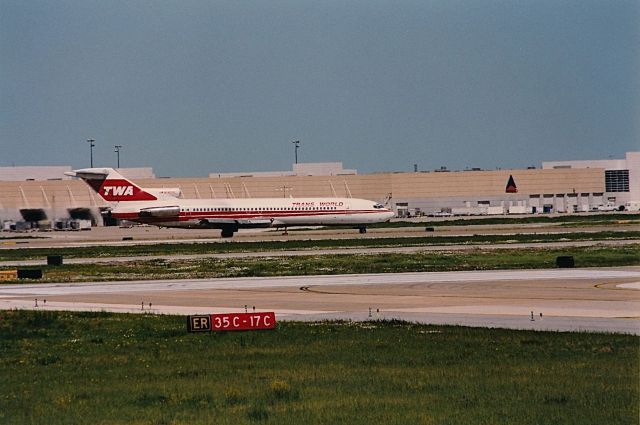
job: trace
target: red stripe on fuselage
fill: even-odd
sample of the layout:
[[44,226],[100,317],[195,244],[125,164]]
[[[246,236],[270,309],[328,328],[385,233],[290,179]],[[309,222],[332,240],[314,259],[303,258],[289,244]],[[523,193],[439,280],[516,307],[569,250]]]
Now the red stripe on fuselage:
[[296,218],[303,217],[321,217],[335,215],[376,214],[382,211],[360,210],[313,211],[286,211],[271,211],[259,213],[242,211],[217,212],[217,214],[212,212],[198,211],[180,212],[179,216],[175,217],[145,217],[141,220],[137,212],[127,213],[112,213],[113,217],[126,220],[141,221],[149,223],[154,222],[164,222],[187,221],[193,219],[266,219],[288,217]]

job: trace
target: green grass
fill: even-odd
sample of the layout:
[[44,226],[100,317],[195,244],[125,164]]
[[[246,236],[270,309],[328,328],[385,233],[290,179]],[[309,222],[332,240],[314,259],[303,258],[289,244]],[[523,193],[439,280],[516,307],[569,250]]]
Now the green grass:
[[[476,249],[472,250],[405,253],[318,255],[222,259],[211,258],[138,260],[129,262],[86,264],[66,264],[62,266],[43,266],[43,282],[72,282],[118,280],[175,279],[269,276],[287,276],[374,273],[422,272],[476,270],[523,269],[556,268],[555,261],[558,256],[570,255],[574,257],[576,267],[640,266],[640,244],[616,247],[577,247],[557,249],[542,248],[524,249]],[[5,283],[14,283],[17,281],[5,281]]]
[[496,217],[492,216],[472,218],[449,218],[442,220],[410,221],[404,221],[398,220],[385,223],[381,223],[367,226],[373,228],[419,227],[426,226],[432,227],[449,226],[490,225],[533,224],[542,224],[609,225],[630,222],[637,224],[640,219],[640,214],[634,213],[623,213],[595,214],[591,213],[587,215],[560,215],[548,216],[544,215],[521,217]]
[[61,255],[67,258],[75,258],[84,257],[89,258],[121,256],[161,255],[182,254],[196,254],[290,250],[308,250],[312,249],[386,247],[449,245],[511,243],[533,243],[602,240],[627,240],[640,238],[640,231],[606,231],[604,232],[582,232],[550,234],[546,233],[534,234],[443,236],[430,235],[418,237],[364,238],[344,239],[296,240],[257,242],[239,242],[235,241],[204,243],[189,243],[119,246],[105,246],[57,248],[4,249],[0,251],[0,261],[22,260],[44,258],[49,255]]
[[0,422],[10,424],[318,424],[337,423],[360,424],[637,424],[639,391],[639,337],[614,334],[552,333],[418,325],[399,322],[368,322],[280,323],[275,331],[217,334],[187,334],[184,317],[90,313],[8,311],[0,313],[0,377]]

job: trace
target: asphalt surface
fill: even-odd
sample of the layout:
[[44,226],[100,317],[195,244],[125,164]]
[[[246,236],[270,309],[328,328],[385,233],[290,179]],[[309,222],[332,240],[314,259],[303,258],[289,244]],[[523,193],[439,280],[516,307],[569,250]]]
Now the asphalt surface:
[[279,320],[310,320],[347,319],[351,320],[400,319],[424,323],[539,330],[617,332],[640,335],[640,267],[622,268],[410,273],[258,278],[175,280],[57,284],[0,285],[0,309],[22,308],[44,310],[79,310],[128,312],[133,313],[189,314],[254,311],[275,311]]
[[[313,320],[342,319],[353,320],[400,319],[425,323],[540,330],[621,332],[640,335],[640,267],[621,268],[378,274],[230,279],[176,280],[58,284],[0,285],[0,309],[23,308],[27,309],[108,311],[138,313],[185,314],[254,311],[275,311],[279,320]],[[23,235],[1,234],[0,249],[15,249],[201,242],[228,242],[215,230],[160,229],[153,227],[95,228],[90,231],[37,233]],[[371,229],[364,236],[351,229],[307,229],[292,231],[287,235],[271,230],[246,230],[235,235],[235,241],[436,236],[488,234],[564,233],[639,230],[639,225],[622,223],[613,225],[567,227],[548,224],[445,226],[426,232],[424,227],[393,229]],[[509,243],[486,245],[458,245],[378,248],[355,248],[190,255],[173,255],[173,259],[256,257],[307,255],[377,253],[409,253],[430,251],[504,248],[555,247],[638,244],[638,240],[610,241],[564,241],[536,244]],[[168,258],[164,255],[64,259],[64,263],[111,263]],[[0,266],[24,266],[45,264],[47,259],[0,262]]]
[[[594,226],[586,225],[572,227],[555,224],[535,224],[526,224],[476,225],[462,226],[437,226],[427,233],[424,226],[396,228],[370,228],[366,234],[359,234],[358,230],[333,228],[326,229],[300,228],[290,230],[287,235],[273,229],[243,229],[234,235],[231,241],[248,242],[300,240],[337,239],[365,239],[387,237],[471,236],[477,235],[556,234],[583,232],[626,231],[640,231],[640,225],[635,223],[626,223]],[[131,228],[111,227],[96,227],[88,231],[64,231],[21,233],[0,232],[0,249],[56,248],[67,247],[145,245],[163,243],[226,243],[230,240],[221,238],[219,229],[200,229],[196,230],[160,228],[152,226],[136,226]]]

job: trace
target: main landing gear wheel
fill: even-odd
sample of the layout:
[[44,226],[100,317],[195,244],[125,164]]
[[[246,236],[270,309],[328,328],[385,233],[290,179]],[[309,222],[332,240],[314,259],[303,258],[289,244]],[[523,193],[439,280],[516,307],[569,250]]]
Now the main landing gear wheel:
[[368,232],[367,231],[366,227],[362,226],[363,227],[359,227],[359,232],[360,234],[364,234]]
[[235,232],[231,229],[222,229],[221,236],[223,238],[229,238],[233,237],[234,233]]

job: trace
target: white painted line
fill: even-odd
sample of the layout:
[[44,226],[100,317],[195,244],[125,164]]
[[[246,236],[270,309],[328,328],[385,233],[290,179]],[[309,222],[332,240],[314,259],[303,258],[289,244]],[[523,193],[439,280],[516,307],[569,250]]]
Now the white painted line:
[[[0,300],[0,310],[22,309],[26,310],[47,311],[98,311],[125,313],[142,313],[186,315],[207,314],[230,313],[245,313],[244,308],[238,308],[237,306],[223,307],[189,306],[171,306],[152,304],[150,308],[148,303],[143,306],[140,304],[117,304],[74,302],[45,301],[39,298],[37,307],[34,300]],[[339,311],[331,310],[324,311],[316,310],[272,309],[267,309],[274,312],[278,315],[304,315],[327,314],[339,313]],[[254,312],[250,308],[249,313]]]
[[640,290],[640,282],[635,282],[631,283],[626,283],[617,285],[616,287],[626,289],[631,289]]
[[475,282],[533,280],[640,278],[640,270],[574,269],[558,269],[542,270],[520,270],[402,273],[342,275],[232,278],[209,279],[97,282],[53,284],[7,285],[0,286],[0,297],[69,295],[74,294],[97,294],[106,293],[110,294],[138,292],[189,290],[267,288],[286,287],[344,285],[382,285]]

